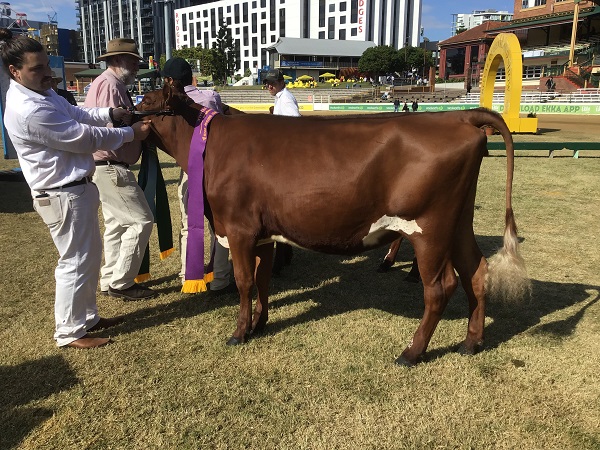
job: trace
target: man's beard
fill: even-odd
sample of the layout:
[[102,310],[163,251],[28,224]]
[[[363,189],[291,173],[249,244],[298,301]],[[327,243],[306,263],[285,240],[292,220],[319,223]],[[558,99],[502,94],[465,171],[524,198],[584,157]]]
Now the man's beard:
[[118,73],[117,72],[118,77],[124,84],[128,85],[134,83],[135,79],[136,73],[133,72],[126,68],[120,67]]

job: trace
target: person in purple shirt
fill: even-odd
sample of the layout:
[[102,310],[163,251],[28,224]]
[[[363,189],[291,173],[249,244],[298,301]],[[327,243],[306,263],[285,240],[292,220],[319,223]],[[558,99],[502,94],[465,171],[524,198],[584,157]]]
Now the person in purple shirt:
[[[161,74],[164,78],[164,82],[180,92],[185,92],[194,102],[223,114],[224,106],[218,93],[212,89],[199,90],[193,83],[192,69],[188,62],[182,58],[175,57],[166,61]],[[210,293],[215,296],[234,291],[235,286],[231,281],[232,266],[229,260],[229,249],[224,247],[215,239],[214,232],[210,229],[211,241],[211,247],[215,249],[214,266],[214,279],[210,284]],[[185,278],[186,250],[187,242],[187,190],[188,178],[182,170],[178,190],[182,222],[182,228],[180,234],[180,250],[182,261],[182,266],[180,274],[183,282]]]

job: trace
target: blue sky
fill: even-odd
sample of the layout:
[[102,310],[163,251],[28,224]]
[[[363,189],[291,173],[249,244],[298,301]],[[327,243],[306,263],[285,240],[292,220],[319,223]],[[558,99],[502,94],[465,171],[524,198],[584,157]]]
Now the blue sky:
[[[433,41],[447,39],[450,35],[452,13],[469,13],[476,9],[492,9],[513,12],[514,0],[509,0],[422,0],[422,25],[424,29],[424,36]],[[22,1],[10,1],[14,17],[16,12],[27,14],[27,18],[31,20],[48,21],[48,15],[53,16],[55,12],[59,27],[76,29],[76,5],[75,0],[24,0]]]

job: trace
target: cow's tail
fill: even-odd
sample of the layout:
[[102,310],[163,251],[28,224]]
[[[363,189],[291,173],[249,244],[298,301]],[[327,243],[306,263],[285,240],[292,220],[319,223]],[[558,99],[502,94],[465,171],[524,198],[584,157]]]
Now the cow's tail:
[[531,283],[528,277],[524,261],[520,253],[516,222],[512,206],[512,188],[514,168],[514,147],[511,133],[500,114],[483,108],[468,111],[472,113],[469,122],[478,127],[490,126],[499,131],[505,141],[507,164],[505,225],[502,248],[488,260],[488,271],[486,281],[486,292],[491,299],[497,299],[507,302],[516,302],[529,298],[531,294]]

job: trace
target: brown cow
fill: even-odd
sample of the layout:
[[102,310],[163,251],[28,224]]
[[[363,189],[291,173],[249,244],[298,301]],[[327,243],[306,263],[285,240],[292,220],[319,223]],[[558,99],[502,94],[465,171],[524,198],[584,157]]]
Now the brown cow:
[[[300,118],[262,114],[216,116],[211,122],[204,162],[205,195],[212,210],[207,216],[219,238],[230,245],[240,299],[240,308],[236,329],[227,344],[240,344],[265,327],[268,319],[268,294],[273,256],[272,241],[291,243],[304,248],[329,253],[351,255],[390,243],[400,237],[408,238],[414,248],[424,289],[424,315],[412,341],[397,360],[398,364],[412,366],[422,358],[449,299],[457,287],[456,269],[469,301],[469,319],[466,337],[461,346],[461,353],[473,354],[483,347],[486,288],[519,298],[525,295],[529,286],[523,262],[518,253],[517,231],[511,204],[514,153],[512,137],[501,116],[484,108],[465,111],[417,114],[403,117],[392,114],[329,117],[307,116]],[[474,205],[480,164],[487,152],[483,125],[489,125],[500,131],[506,144],[507,156],[506,206],[504,246],[489,266],[476,243],[473,228]],[[153,136],[159,146],[175,158],[183,169],[187,170],[189,145],[199,110],[186,97],[167,89],[146,94],[138,108],[147,111],[171,109],[176,115],[152,117]],[[258,297],[253,314],[251,294],[254,283],[257,287]]]

